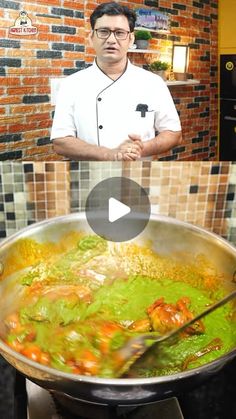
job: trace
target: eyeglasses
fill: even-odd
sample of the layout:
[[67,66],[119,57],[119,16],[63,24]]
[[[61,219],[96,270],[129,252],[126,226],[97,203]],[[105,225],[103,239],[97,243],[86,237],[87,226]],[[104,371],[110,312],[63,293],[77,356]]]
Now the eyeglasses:
[[121,29],[111,30],[107,28],[99,28],[101,29],[97,29],[93,30],[96,32],[98,38],[101,39],[107,39],[110,37],[111,33],[114,33],[115,38],[118,40],[126,40],[130,31],[126,31]]

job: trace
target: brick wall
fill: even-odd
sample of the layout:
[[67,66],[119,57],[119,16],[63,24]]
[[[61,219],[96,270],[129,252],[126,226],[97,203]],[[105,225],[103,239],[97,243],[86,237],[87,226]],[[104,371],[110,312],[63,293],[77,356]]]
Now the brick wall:
[[[50,94],[50,78],[63,77],[81,69],[93,61],[93,50],[88,46],[86,39],[89,29],[89,15],[96,5],[102,1],[58,0],[0,0],[0,160],[22,159],[27,160],[54,160],[59,158],[53,154],[49,140],[53,111]],[[170,52],[173,41],[190,44],[190,60],[189,71],[190,77],[200,80],[200,84],[195,86],[175,86],[170,88],[181,118],[184,135],[183,144],[165,155],[161,159],[174,160],[212,160],[216,159],[217,123],[217,1],[201,0],[190,2],[186,0],[179,2],[166,0],[152,1],[137,0],[122,3],[133,7],[148,6],[170,13],[172,25],[171,34],[167,35],[155,34],[151,41],[152,47],[159,47],[161,55]],[[23,9],[32,20],[32,24],[38,28],[38,34],[28,36],[10,35],[8,30]],[[152,57],[139,54],[130,54],[130,59],[140,65],[147,65]]]

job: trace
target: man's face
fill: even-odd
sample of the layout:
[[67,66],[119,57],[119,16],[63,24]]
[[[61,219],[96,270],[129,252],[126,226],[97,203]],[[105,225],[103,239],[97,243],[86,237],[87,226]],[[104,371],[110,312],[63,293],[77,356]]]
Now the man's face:
[[[116,39],[116,38],[113,32],[107,39],[99,39],[97,35],[96,31],[91,31],[89,39],[91,44],[95,50],[98,60],[109,63],[113,63],[118,62],[123,59],[126,55],[128,50],[134,42],[134,34],[130,32],[125,40]],[[128,21],[126,17],[122,15],[112,16],[107,15],[103,15],[102,17],[97,19],[94,30],[98,29],[123,30],[129,32],[130,30]]]

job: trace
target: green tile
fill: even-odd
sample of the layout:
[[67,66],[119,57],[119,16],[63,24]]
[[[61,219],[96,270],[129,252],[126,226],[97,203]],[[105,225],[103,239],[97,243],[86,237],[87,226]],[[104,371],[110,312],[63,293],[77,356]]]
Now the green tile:
[[5,208],[5,212],[15,212],[15,206],[13,202],[5,202],[4,206]]
[[11,173],[12,171],[12,167],[11,163],[3,163],[2,167],[2,171],[4,174],[7,173]]
[[0,222],[3,221],[5,221],[5,217],[6,219],[5,214],[4,212],[0,212]]
[[5,173],[3,176],[3,183],[5,184],[9,184],[13,185],[13,173]]
[[23,192],[24,190],[24,184],[22,183],[16,183],[15,185],[15,189],[14,187],[15,192]]
[[4,183],[3,188],[5,193],[14,193],[14,185],[13,183],[7,184],[9,183]]
[[15,173],[14,176],[14,182],[19,183],[23,183],[24,181],[24,177],[22,173]]

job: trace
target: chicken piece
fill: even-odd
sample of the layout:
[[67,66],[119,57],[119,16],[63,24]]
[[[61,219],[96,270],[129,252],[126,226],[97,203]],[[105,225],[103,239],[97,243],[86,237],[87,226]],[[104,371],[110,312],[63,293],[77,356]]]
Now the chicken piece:
[[205,332],[205,327],[202,321],[200,320],[198,320],[191,325],[189,327],[185,329],[185,333],[188,335],[199,334],[201,334]]
[[100,359],[96,356],[89,349],[85,349],[79,352],[78,353],[76,358],[73,362],[68,360],[67,364],[72,367],[72,372],[75,374],[80,374],[90,376],[94,376],[98,374],[101,365],[100,364]]
[[135,332],[147,332],[151,331],[151,324],[149,319],[147,318],[148,319],[143,319],[137,320],[133,322],[129,325],[128,329]]
[[[169,304],[164,302],[164,297],[157,300],[147,309],[147,313],[150,319],[153,330],[160,332],[160,334],[164,334],[169,332],[181,326],[190,320],[194,317],[193,313],[187,307],[191,301],[187,297],[183,297],[178,300],[176,304]],[[203,333],[205,329],[203,324],[200,320],[188,328],[188,329],[184,332],[188,334]]]
[[10,314],[5,318],[4,323],[6,327],[7,327],[10,332],[15,334],[19,333],[23,330],[24,330],[20,322],[20,317],[18,313],[15,312]]
[[44,287],[43,292],[40,294],[45,295],[46,295],[51,299],[53,300],[58,298],[59,297],[63,297],[66,299],[75,297],[75,300],[82,300],[82,301],[90,303],[92,300],[91,291],[88,286],[80,285],[72,285],[69,284],[65,285],[60,285],[50,286]]
[[110,349],[110,345],[112,340],[117,333],[121,333],[124,330],[122,326],[115,322],[110,321],[106,321],[99,329],[98,327],[97,340],[98,338],[99,348],[100,350],[103,355],[107,355],[109,353]]
[[182,368],[182,370],[184,370],[188,369],[190,363],[197,361],[199,358],[207,354],[212,351],[216,351],[221,349],[223,345],[223,343],[221,339],[219,338],[214,338],[209,344],[205,346],[194,354],[192,355],[187,356],[187,357],[184,362]]

